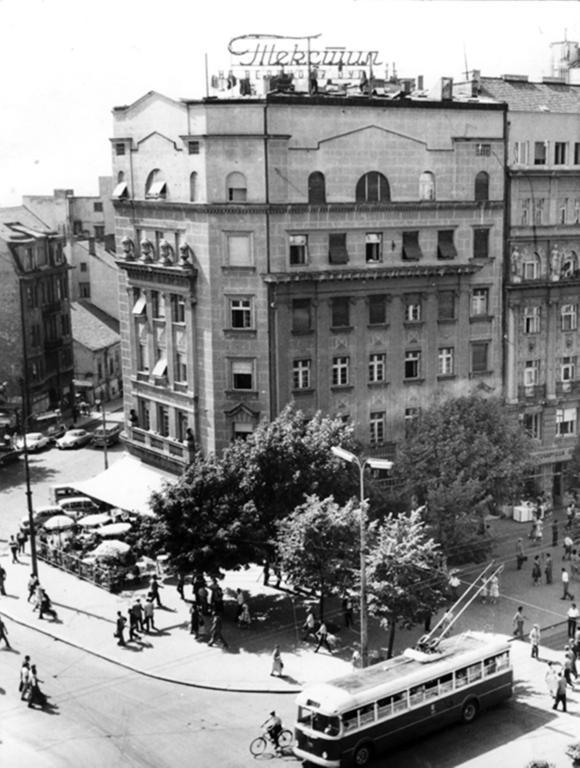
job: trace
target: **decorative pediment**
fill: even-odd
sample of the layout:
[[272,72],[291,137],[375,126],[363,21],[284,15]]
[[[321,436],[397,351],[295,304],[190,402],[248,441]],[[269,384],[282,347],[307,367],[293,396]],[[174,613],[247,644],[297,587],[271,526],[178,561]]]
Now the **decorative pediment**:
[[239,403],[230,409],[225,411],[225,415],[239,422],[242,422],[254,424],[259,420],[260,414],[259,412],[252,409],[243,403]]
[[319,140],[314,146],[304,147],[293,147],[293,149],[302,149],[310,151],[323,149],[324,145],[345,139],[349,139],[349,146],[352,142],[353,137],[359,138],[361,142],[367,143],[374,136],[378,135],[386,140],[392,140],[410,142],[427,146],[425,141],[421,139],[373,124],[368,124],[349,131],[332,135]]

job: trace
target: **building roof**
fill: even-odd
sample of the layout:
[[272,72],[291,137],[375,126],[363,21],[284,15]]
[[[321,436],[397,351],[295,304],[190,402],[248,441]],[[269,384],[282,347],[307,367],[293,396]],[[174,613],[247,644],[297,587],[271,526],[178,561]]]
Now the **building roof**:
[[117,268],[115,260],[116,256],[113,252],[109,251],[102,242],[96,241],[93,244],[94,253],[91,253],[91,246],[88,240],[75,240],[72,245],[73,250],[79,255],[86,254],[86,256],[100,261],[116,271]]
[[31,240],[45,237],[48,235],[54,235],[58,234],[29,209],[25,206],[15,206],[13,207],[0,208],[0,239],[10,242],[19,243],[24,243]]
[[481,77],[481,94],[507,103],[511,111],[537,112],[548,112],[577,114],[580,109],[580,86],[557,81],[551,82],[529,82],[526,77],[506,76],[502,77]]
[[74,341],[93,351],[97,351],[113,345],[120,342],[119,322],[87,300],[71,302],[71,319],[72,333]]

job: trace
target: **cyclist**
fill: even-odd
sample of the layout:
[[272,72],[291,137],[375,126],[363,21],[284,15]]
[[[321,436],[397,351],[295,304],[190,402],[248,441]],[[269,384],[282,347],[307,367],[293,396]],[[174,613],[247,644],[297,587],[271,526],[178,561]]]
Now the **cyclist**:
[[273,743],[277,751],[280,749],[279,744],[279,736],[283,729],[281,717],[277,716],[276,711],[272,711],[268,719],[260,727],[265,728]]

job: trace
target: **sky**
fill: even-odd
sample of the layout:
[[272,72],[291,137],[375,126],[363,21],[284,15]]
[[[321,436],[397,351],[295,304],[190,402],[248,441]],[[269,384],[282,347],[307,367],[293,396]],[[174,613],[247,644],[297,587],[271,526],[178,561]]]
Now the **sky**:
[[73,188],[76,194],[97,194],[97,176],[111,174],[112,107],[131,103],[152,89],[175,98],[202,98],[205,91],[204,59],[207,53],[210,72],[227,69],[231,62],[227,47],[231,38],[246,34],[309,35],[321,34],[320,45],[379,51],[384,62],[396,63],[398,75],[411,78],[423,73],[426,88],[443,76],[462,77],[465,69],[480,69],[483,75],[528,74],[532,80],[550,74],[550,42],[566,39],[580,41],[580,2],[556,0],[294,0],[280,4],[269,0],[97,0],[0,0],[0,83],[0,206],[19,205],[23,194],[51,194],[54,188]]

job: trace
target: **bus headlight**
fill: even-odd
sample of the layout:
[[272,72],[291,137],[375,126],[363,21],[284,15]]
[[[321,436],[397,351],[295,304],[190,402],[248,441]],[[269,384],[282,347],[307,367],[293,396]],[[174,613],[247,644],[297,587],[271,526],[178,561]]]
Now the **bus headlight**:
[[322,751],[322,758],[326,760],[328,758],[328,754],[325,750],[323,753]]

